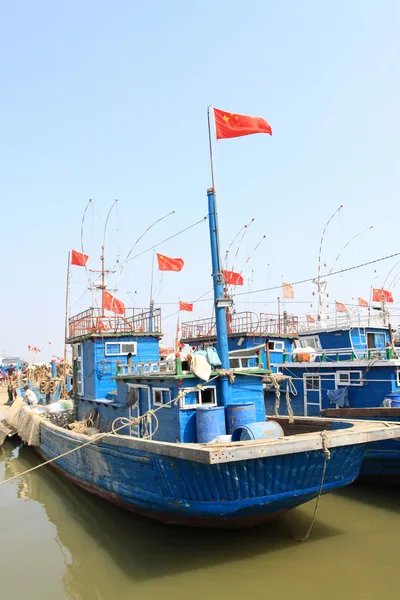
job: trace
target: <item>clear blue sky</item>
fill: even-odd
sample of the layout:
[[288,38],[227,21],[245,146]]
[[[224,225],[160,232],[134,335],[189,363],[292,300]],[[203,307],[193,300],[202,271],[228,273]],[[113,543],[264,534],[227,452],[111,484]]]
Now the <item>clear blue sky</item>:
[[[206,215],[206,189],[210,184],[205,107],[210,103],[221,109],[267,118],[273,128],[273,136],[259,135],[218,142],[216,161],[222,247],[226,247],[243,224],[256,217],[237,258],[240,270],[264,233],[268,236],[245,269],[245,291],[264,287],[315,275],[320,234],[325,223],[340,203],[344,205],[341,216],[333,221],[326,236],[323,259],[329,269],[341,248],[354,235],[372,224],[375,228],[353,242],[338,261],[342,267],[399,251],[399,107],[400,5],[397,1],[275,2],[251,1],[147,2],[113,1],[21,1],[2,3],[0,10],[1,93],[0,100],[1,128],[0,143],[2,218],[1,247],[3,282],[0,304],[1,315],[0,352],[24,354],[28,343],[42,347],[44,359],[62,352],[66,261],[69,248],[80,249],[80,221],[88,198],[93,198],[96,211],[103,220],[113,200],[119,198],[118,218],[113,212],[107,239],[107,265],[114,266],[118,252],[122,260],[142,231],[158,217],[174,209],[178,212],[153,229],[136,248],[140,251]],[[185,258],[185,271],[156,276],[157,301],[193,300],[211,288],[207,225],[202,225],[158,248],[161,253]],[[118,295],[127,304],[148,305],[151,253],[131,262],[121,278]],[[330,281],[330,297],[350,304],[356,296],[368,297],[374,268],[366,268]],[[95,212],[88,210],[84,242],[94,268],[98,268],[103,224]],[[245,298],[236,310],[274,311],[275,292]],[[296,289],[296,303],[287,308],[302,315],[315,309],[312,284]],[[86,283],[84,270],[73,270],[72,305],[84,291]],[[381,284],[394,261],[378,265],[376,284]],[[195,318],[210,316],[210,301],[196,305]],[[175,316],[163,321],[168,336],[175,329]],[[88,293],[72,311],[91,305]],[[164,316],[174,312],[175,305],[163,305]],[[400,302],[400,285],[393,292]]]

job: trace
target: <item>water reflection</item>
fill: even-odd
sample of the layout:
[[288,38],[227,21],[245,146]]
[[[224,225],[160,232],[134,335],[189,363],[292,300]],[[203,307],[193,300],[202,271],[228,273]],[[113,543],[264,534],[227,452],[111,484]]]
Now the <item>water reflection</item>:
[[[381,592],[390,594],[397,579],[397,552],[400,521],[399,493],[356,485],[323,498],[311,538],[302,546],[292,536],[301,537],[308,528],[314,504],[307,505],[256,529],[244,531],[221,531],[193,530],[162,525],[126,512],[79,489],[48,466],[0,488],[0,514],[4,514],[6,507],[10,518],[7,550],[15,553],[8,562],[11,571],[21,554],[29,557],[30,548],[25,549],[26,537],[34,518],[39,522],[32,534],[44,538],[40,544],[34,539],[32,544],[40,557],[24,569],[32,581],[15,584],[15,573],[6,573],[5,596],[8,600],[26,597],[30,600],[56,600],[63,597],[72,600],[123,600],[134,597],[191,598],[209,599],[235,595],[238,590],[254,599],[265,598],[266,593],[281,598],[319,598],[322,589],[326,600],[337,600],[337,590],[333,585],[326,590],[326,574],[333,564],[338,573],[363,573],[347,581],[341,600],[363,600],[370,598],[381,600]],[[4,470],[3,477],[8,478],[39,463],[41,458],[31,449],[8,440],[0,450],[0,465]],[[50,583],[46,578],[50,569],[52,576]],[[28,503],[22,510],[21,502]]]
[[[193,530],[162,525],[127,512],[89,494],[73,485],[48,466],[29,474],[17,481],[16,491],[19,499],[38,502],[44,507],[48,520],[56,526],[56,538],[65,566],[62,584],[66,597],[76,600],[110,597],[110,563],[126,581],[132,584],[199,569],[271,552],[279,552],[299,543],[293,539],[293,528],[298,535],[303,535],[309,524],[309,512],[296,511],[284,517],[275,519],[265,526],[246,531],[219,531]],[[31,449],[8,441],[0,451],[0,461],[4,462],[5,469],[4,478],[11,477],[39,463],[40,459]],[[319,520],[314,529],[311,543],[315,543],[319,538],[338,535],[341,531]]]

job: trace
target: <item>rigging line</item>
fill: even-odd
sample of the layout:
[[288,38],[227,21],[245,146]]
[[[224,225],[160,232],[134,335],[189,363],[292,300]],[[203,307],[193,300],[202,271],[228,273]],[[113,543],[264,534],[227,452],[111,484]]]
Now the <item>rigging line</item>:
[[[133,260],[154,249],[164,243],[173,239],[183,233],[189,230],[199,224],[204,222],[208,219],[208,215],[207,215],[189,226],[167,238],[150,247],[136,255],[133,256],[120,263],[121,266]],[[115,265],[114,268],[119,265]]]
[[[324,274],[320,277],[327,277],[336,275],[374,264],[380,262],[399,256],[400,256],[400,252],[398,252],[393,254],[370,261],[356,265],[343,269]],[[315,277],[311,277],[313,278],[309,278],[293,282],[288,285],[298,285],[315,281]],[[258,293],[280,289],[282,284],[279,285],[271,287],[258,290],[255,290],[251,293]],[[236,296],[240,296],[247,295],[249,292],[240,292],[233,295]]]
[[[200,301],[204,301],[211,300],[214,298],[205,299],[207,300],[202,300],[204,297],[205,296],[213,290],[213,288],[212,288],[200,296],[195,300],[194,300],[190,302],[194,304]],[[162,318],[161,320],[164,320],[179,313],[180,311],[178,310]],[[176,303],[177,302],[173,303],[176,304]]]

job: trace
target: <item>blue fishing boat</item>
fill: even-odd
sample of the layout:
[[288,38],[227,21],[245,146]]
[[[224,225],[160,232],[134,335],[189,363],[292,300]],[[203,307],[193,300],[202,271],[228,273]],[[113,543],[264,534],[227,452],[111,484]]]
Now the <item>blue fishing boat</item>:
[[[294,414],[305,416],[323,415],[331,418],[336,417],[356,419],[381,420],[400,423],[400,359],[396,348],[393,343],[391,328],[381,316],[375,318],[367,317],[353,319],[349,316],[344,319],[342,324],[329,327],[319,324],[307,325],[294,343],[293,352],[285,355],[284,362],[275,365],[278,372],[291,379],[293,386],[291,404]],[[361,467],[361,475],[389,481],[400,481],[400,440],[386,440],[374,444],[369,447]],[[267,412],[273,410],[275,399],[272,391],[266,394]]]
[[285,416],[266,420],[262,381],[269,373],[258,355],[257,364],[230,368],[226,315],[227,301],[225,296],[219,256],[216,202],[214,190],[208,192],[209,220],[216,317],[217,352],[195,353],[188,359],[178,356],[172,361],[158,361],[158,340],[161,335],[161,312],[157,309],[108,316],[104,309],[91,309],[69,319],[69,342],[73,348],[76,418],[67,428],[42,419],[35,444],[40,455],[79,486],[114,503],[136,512],[164,522],[205,527],[244,527],[259,523],[275,514],[295,507],[319,495],[351,483],[357,476],[369,442],[400,436],[400,428],[382,423],[302,417],[295,420]]

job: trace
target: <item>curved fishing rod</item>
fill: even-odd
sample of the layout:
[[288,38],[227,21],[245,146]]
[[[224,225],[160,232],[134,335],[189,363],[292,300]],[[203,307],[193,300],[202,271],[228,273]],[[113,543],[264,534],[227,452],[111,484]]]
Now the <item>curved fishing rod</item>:
[[[263,240],[266,239],[267,236],[264,234],[260,241],[256,245],[253,250],[252,252],[247,259],[245,264],[246,264],[253,258],[256,251],[259,247]],[[235,290],[237,286],[237,284],[236,283],[233,287],[233,290]],[[240,275],[244,274],[243,273],[243,269],[242,269],[239,274]]]
[[[245,236],[248,231],[249,227],[252,225],[255,220],[255,218],[252,218],[250,222],[246,225],[245,225],[243,233],[239,241],[238,246],[236,250],[235,256],[235,260],[237,259],[241,245]],[[234,264],[232,264],[232,269],[230,270],[234,271]]]
[[120,265],[120,271],[117,279],[116,286],[117,287],[123,271],[124,265],[125,264],[129,262],[129,259],[134,249],[140,241],[145,235],[147,233],[157,224],[169,216],[176,213],[175,209],[167,214],[159,218],[153,223],[139,236],[130,250],[127,255],[125,261],[123,261]]
[[233,244],[242,232],[242,231],[246,229],[248,225],[246,223],[245,225],[241,227],[241,228],[234,237],[230,243],[227,250],[226,249],[224,261],[225,263],[225,268],[227,268],[228,264],[228,259],[230,250]]
[[[86,206],[82,217],[81,224],[81,250],[82,254],[85,254],[84,247],[84,226],[86,214],[89,207],[90,206],[94,207],[93,206],[92,199],[90,198]],[[91,278],[86,262],[85,262],[84,266],[88,281],[90,290],[91,290],[92,294],[92,304],[94,304],[94,297]]]
[[321,259],[323,243],[326,231],[330,223],[335,216],[341,209],[344,205],[340,205],[338,209],[333,213],[327,222],[325,226],[321,236],[319,249],[318,260],[318,266],[317,273],[318,273],[316,281],[317,282],[319,299],[318,300],[318,309],[317,318],[319,322],[321,320],[322,306],[323,305],[321,289]]
[[392,272],[395,268],[397,266],[400,264],[400,260],[396,262],[389,271],[383,283],[382,288],[383,290],[385,287],[385,283],[386,285],[387,280]]
[[329,272],[330,273],[332,272],[336,264],[346,248],[350,245],[349,244],[362,234],[373,229],[373,225],[361,231],[351,238],[343,247],[340,251],[335,260]]
[[101,303],[102,313],[104,316],[104,301],[105,279],[105,271],[104,267],[105,263],[105,244],[107,228],[109,218],[113,208],[118,204],[118,198],[116,198],[110,208],[105,222],[103,235],[103,239],[101,259],[102,268],[101,271],[101,281],[102,299]]

